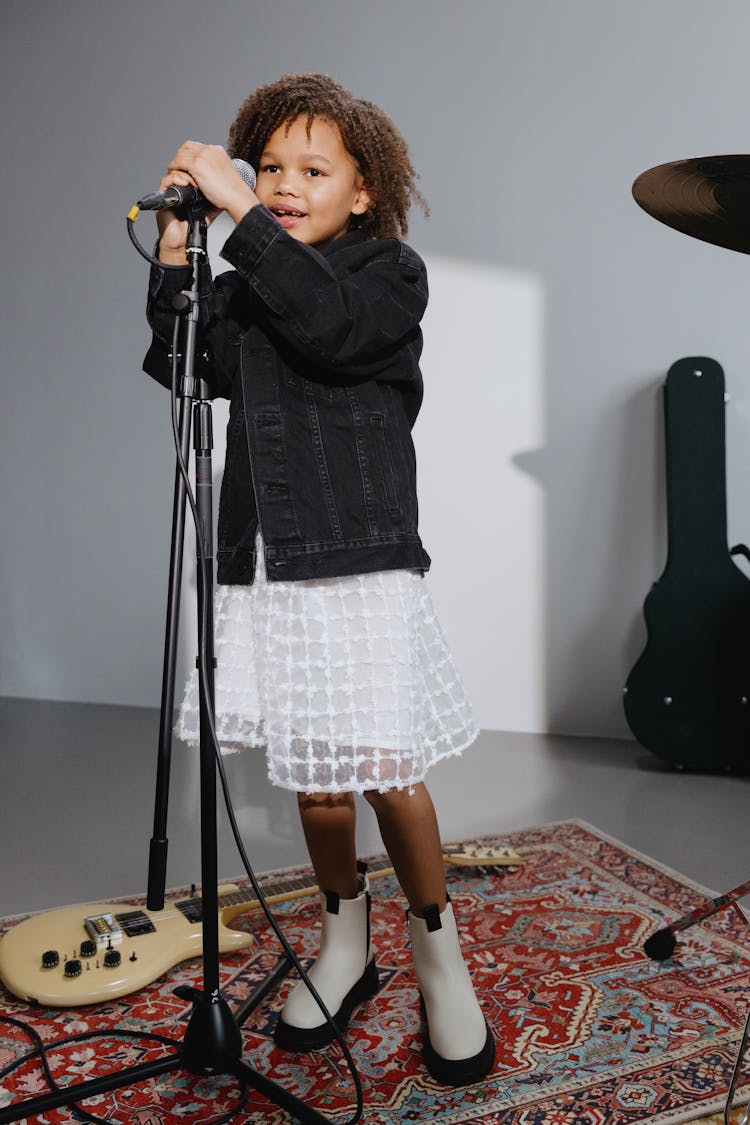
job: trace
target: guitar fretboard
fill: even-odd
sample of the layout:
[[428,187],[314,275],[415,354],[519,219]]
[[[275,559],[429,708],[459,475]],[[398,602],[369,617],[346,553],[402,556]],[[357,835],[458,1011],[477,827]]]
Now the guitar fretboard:
[[[269,883],[261,884],[261,889],[266,899],[290,897],[313,892],[318,888],[313,876],[291,876]],[[248,896],[247,890],[239,890],[220,895],[218,900],[220,908],[251,906],[258,903],[255,896]],[[199,921],[202,915],[202,900],[200,896],[194,896],[189,899],[180,901],[176,905],[190,921]],[[393,871],[392,864],[388,856],[384,858],[368,861],[367,868],[368,875],[375,876]]]

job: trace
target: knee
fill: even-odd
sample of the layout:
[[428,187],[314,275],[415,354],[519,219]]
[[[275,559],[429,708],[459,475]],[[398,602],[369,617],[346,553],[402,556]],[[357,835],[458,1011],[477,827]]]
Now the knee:
[[412,801],[413,793],[407,788],[401,789],[390,789],[383,792],[372,790],[365,791],[364,796],[367,802],[373,809],[377,817],[398,815],[401,810],[407,807],[408,802]]

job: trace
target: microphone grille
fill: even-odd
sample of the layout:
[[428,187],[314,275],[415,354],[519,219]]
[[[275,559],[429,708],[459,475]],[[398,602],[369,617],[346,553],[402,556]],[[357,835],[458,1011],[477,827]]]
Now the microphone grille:
[[251,190],[255,189],[257,179],[255,170],[249,163],[236,157],[232,162],[243,181]]

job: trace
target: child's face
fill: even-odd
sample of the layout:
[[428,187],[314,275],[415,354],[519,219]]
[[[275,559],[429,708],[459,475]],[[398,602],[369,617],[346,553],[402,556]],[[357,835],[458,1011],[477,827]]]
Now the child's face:
[[363,184],[362,176],[354,159],[344,146],[338,127],[325,118],[314,118],[307,136],[306,116],[296,119],[288,129],[284,124],[270,136],[261,157],[255,193],[292,237],[320,250],[347,231],[352,215],[361,215],[366,211],[370,201]]

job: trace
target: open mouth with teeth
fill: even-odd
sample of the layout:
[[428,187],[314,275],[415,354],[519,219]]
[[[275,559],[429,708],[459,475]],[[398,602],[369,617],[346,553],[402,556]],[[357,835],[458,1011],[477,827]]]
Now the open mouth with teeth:
[[273,206],[269,208],[272,214],[284,225],[291,225],[306,217],[306,213],[284,206]]

